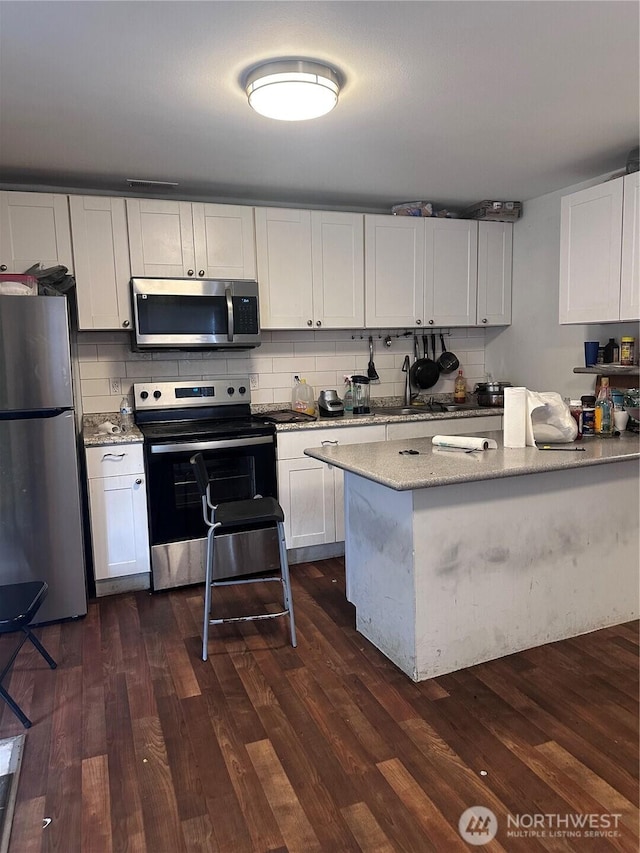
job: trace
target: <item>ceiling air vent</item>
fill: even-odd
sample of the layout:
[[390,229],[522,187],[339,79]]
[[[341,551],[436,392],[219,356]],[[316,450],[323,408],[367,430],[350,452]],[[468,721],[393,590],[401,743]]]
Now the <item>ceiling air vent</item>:
[[178,186],[177,182],[158,181],[137,179],[126,179],[128,186],[135,189],[171,189]]

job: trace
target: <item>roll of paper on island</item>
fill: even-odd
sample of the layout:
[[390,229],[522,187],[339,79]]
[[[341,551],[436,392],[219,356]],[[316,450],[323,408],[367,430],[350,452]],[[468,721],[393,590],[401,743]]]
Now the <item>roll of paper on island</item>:
[[509,448],[524,448],[526,444],[527,393],[525,387],[504,387],[503,439],[504,447]]

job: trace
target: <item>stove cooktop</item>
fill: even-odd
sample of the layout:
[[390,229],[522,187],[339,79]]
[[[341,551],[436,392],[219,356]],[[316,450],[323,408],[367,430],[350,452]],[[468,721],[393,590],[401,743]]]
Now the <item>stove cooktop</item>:
[[213,437],[245,437],[274,434],[275,426],[254,419],[250,417],[236,419],[223,419],[189,420],[137,424],[147,440],[159,441],[181,439],[191,439],[195,440]]

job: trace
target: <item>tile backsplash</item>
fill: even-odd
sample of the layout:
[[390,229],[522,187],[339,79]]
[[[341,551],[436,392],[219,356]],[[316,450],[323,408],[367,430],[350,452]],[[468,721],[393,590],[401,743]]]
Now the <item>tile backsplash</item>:
[[[336,389],[342,396],[345,374],[366,373],[369,358],[368,333],[360,330],[262,331],[262,346],[245,352],[195,352],[140,353],[131,351],[129,334],[124,332],[78,332],[77,337],[80,386],[84,414],[116,412],[124,394],[131,399],[133,382],[160,380],[201,380],[216,376],[257,375],[257,388],[251,391],[252,403],[285,404],[289,402],[295,374],[305,379],[313,387],[315,396],[323,389]],[[413,361],[413,339],[397,332],[390,330],[391,344],[388,348],[384,342],[387,332],[374,332],[374,362],[381,380],[372,384],[372,397],[403,396],[405,377],[401,370],[405,355],[409,354]],[[485,330],[481,328],[452,329],[445,339],[446,347],[458,356],[470,389],[485,377]],[[446,376],[441,375],[437,384],[423,394],[452,393],[456,372]],[[437,355],[441,352],[438,338]]]

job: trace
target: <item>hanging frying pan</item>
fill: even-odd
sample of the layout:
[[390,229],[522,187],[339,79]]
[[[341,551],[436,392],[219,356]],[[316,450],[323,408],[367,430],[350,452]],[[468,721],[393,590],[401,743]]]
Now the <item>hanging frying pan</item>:
[[424,354],[423,358],[418,358],[418,339],[414,335],[414,347],[416,359],[410,369],[410,381],[413,386],[422,390],[427,389],[435,385],[440,375],[440,371],[436,362],[428,357],[426,343],[426,336],[423,336]]
[[452,372],[458,369],[460,364],[458,358],[451,352],[446,350],[443,334],[440,334],[440,339],[442,348],[442,352],[438,360],[438,364],[442,373],[447,374]]

